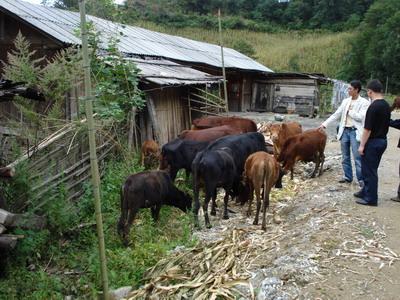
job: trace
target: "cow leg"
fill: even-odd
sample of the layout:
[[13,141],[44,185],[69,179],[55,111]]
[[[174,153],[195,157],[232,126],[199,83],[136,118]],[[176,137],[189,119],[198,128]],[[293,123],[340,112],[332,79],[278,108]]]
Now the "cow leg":
[[317,154],[315,160],[314,159],[315,166],[314,170],[311,176],[311,178],[314,178],[315,177],[320,164],[320,158],[319,154]]
[[266,189],[264,189],[263,209],[262,213],[263,213],[262,230],[266,231],[266,211],[268,207],[269,209],[269,197],[270,191]]
[[228,208],[229,192],[230,188],[227,188],[226,190],[225,188],[224,204],[224,212],[223,219],[229,219],[228,212]]
[[293,180],[294,178],[294,167],[293,167],[289,170],[291,171],[291,175],[290,179]]
[[159,214],[161,207],[161,205],[157,205],[153,207],[151,207],[151,211],[152,217],[155,223],[156,222],[157,222],[159,218]]
[[141,166],[144,166],[144,156],[145,156],[143,152],[141,152]]
[[135,217],[138,210],[138,209],[134,208],[136,209],[129,209],[128,213],[128,217],[127,222],[125,225],[123,233],[123,241],[125,246],[128,246],[129,244],[128,238],[130,230],[130,228],[133,222]]
[[193,188],[194,196],[194,204],[193,208],[194,220],[194,224],[196,228],[200,228],[198,217],[199,207],[200,209],[199,196],[199,188],[197,183],[193,179],[193,184],[194,190]]
[[254,225],[258,225],[259,215],[260,210],[261,206],[261,201],[260,197],[261,187],[255,187],[255,191],[257,204],[257,208],[255,218],[253,224]]
[[247,213],[247,216],[251,216],[251,212],[252,204],[254,197],[254,189],[252,185],[253,184],[249,184],[249,201]]
[[216,203],[217,189],[215,189],[212,197],[212,203],[211,214],[212,216],[216,216],[216,207],[217,207]]
[[209,220],[208,211],[208,205],[210,200],[212,196],[210,192],[207,189],[206,193],[205,198],[203,205],[203,209],[205,220],[205,224],[207,228],[211,228],[212,227]]
[[321,163],[319,173],[319,175],[320,177],[323,172],[323,168],[325,157],[324,153],[322,152],[320,155],[321,159],[320,157]]

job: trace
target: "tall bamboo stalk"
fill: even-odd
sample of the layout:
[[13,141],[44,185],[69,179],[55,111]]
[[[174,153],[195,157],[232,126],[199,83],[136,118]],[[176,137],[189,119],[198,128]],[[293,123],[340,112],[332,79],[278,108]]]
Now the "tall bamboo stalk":
[[90,155],[91,173],[95,206],[95,212],[97,228],[98,242],[100,257],[101,274],[103,291],[103,299],[108,299],[108,280],[106,259],[104,238],[102,217],[101,210],[100,187],[100,180],[96,150],[95,131],[93,115],[93,108],[92,104],[93,98],[91,87],[90,68],[90,64],[88,50],[88,41],[86,21],[85,0],[79,0],[80,15],[81,21],[82,49],[84,74],[85,94],[85,107],[88,126],[88,131]]
[[228,114],[229,110],[228,109],[228,96],[227,92],[226,75],[224,61],[223,41],[222,36],[221,15],[220,10],[220,9],[218,9],[218,15],[219,31],[219,35],[221,51],[221,59],[223,76],[224,90],[224,94],[226,114]]

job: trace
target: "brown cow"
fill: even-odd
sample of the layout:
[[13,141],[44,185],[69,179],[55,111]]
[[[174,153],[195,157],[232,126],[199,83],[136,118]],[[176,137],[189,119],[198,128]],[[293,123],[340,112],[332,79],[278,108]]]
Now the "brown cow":
[[180,135],[178,137],[182,139],[188,140],[201,141],[213,141],[223,136],[239,134],[243,133],[242,130],[237,128],[226,125],[222,125],[224,126],[219,126],[205,129],[197,130],[186,130],[182,131]]
[[391,108],[392,112],[394,109],[400,109],[400,96],[397,96],[394,100]]
[[141,148],[141,165],[145,167],[145,169],[149,168],[154,165],[158,163],[159,156],[160,152],[159,149],[159,145],[153,140],[145,140],[142,145]]
[[324,155],[324,151],[326,144],[327,136],[325,132],[321,130],[317,129],[312,129],[306,131],[302,133],[289,138],[285,143],[279,156],[278,161],[283,163],[283,167],[285,171],[291,170],[291,179],[293,179],[293,170],[294,166],[297,161],[301,161],[308,162],[313,161],[315,164],[315,168],[311,176],[312,178],[315,177],[318,167],[320,167],[319,176],[322,174],[323,165],[325,157]]
[[249,119],[238,117],[230,117],[212,116],[208,116],[210,117],[205,117],[193,120],[192,125],[193,123],[192,129],[196,130],[197,129],[203,129],[220,126],[224,125],[228,125],[232,127],[236,128],[240,130],[244,133],[251,132],[257,132],[257,126],[255,122]]
[[266,231],[266,211],[269,206],[269,195],[271,190],[274,185],[278,188],[282,188],[282,180],[283,172],[279,164],[273,155],[261,151],[252,154],[246,159],[243,175],[243,179],[247,188],[249,189],[249,204],[247,214],[249,217],[251,214],[251,209],[253,198],[253,191],[256,195],[257,205],[257,210],[253,224],[258,226],[258,221],[261,204],[261,188],[264,187],[264,191],[263,208],[262,212],[263,214],[262,229]]
[[274,150],[274,154],[276,158],[280,156],[279,155],[283,146],[287,139],[293,136],[302,132],[302,125],[297,122],[285,122],[287,123],[274,124],[270,125],[269,129],[270,131],[271,140],[273,141]]

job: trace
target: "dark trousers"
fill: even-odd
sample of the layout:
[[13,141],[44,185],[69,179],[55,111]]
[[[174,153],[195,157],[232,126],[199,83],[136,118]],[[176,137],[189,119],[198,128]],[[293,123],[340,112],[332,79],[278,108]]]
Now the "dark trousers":
[[[398,188],[397,192],[397,196],[400,200],[400,182]],[[400,162],[399,164],[399,178],[400,176]]]
[[364,153],[361,157],[361,165],[362,173],[364,181],[364,188],[362,189],[363,199],[369,203],[376,204],[378,199],[378,167],[382,156],[387,146],[387,139],[369,139],[365,146]]

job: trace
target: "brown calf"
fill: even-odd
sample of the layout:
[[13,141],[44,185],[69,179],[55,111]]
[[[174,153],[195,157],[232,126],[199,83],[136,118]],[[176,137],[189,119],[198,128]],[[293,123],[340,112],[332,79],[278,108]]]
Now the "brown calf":
[[224,126],[219,126],[205,129],[197,130],[186,130],[182,131],[180,135],[178,137],[182,139],[188,140],[199,141],[213,141],[221,137],[229,135],[239,134],[243,133],[242,130],[228,125],[222,125]]
[[249,189],[249,204],[247,214],[249,217],[251,214],[251,209],[253,198],[253,191],[256,195],[257,205],[256,215],[253,224],[258,226],[258,221],[261,204],[261,188],[264,187],[263,208],[262,212],[263,214],[262,229],[266,231],[266,210],[269,206],[269,195],[271,190],[274,185],[278,188],[283,187],[281,182],[283,174],[279,164],[274,156],[262,151],[251,154],[248,158],[247,158],[243,175],[244,182]]
[[257,126],[255,122],[249,119],[238,117],[227,117],[213,116],[205,117],[193,120],[192,125],[193,123],[192,129],[202,129],[220,126],[224,125],[228,125],[239,130],[243,133],[252,132],[257,132]]
[[269,130],[270,130],[271,140],[273,141],[274,149],[274,153],[276,158],[280,156],[279,155],[283,146],[287,139],[302,132],[302,125],[297,122],[288,122],[286,123],[274,124],[270,125]]
[[153,140],[145,140],[142,145],[141,148],[141,165],[145,167],[146,169],[151,167],[153,164],[158,162],[160,152],[159,149],[159,145]]
[[322,173],[323,165],[325,157],[324,155],[324,151],[326,144],[327,136],[325,132],[321,130],[317,129],[312,129],[306,131],[302,133],[289,138],[285,143],[279,156],[278,161],[283,163],[283,167],[285,171],[291,170],[291,179],[293,179],[293,170],[294,166],[297,161],[301,161],[308,162],[313,161],[315,164],[315,168],[311,176],[312,178],[315,177],[317,171],[320,166],[319,177]]

